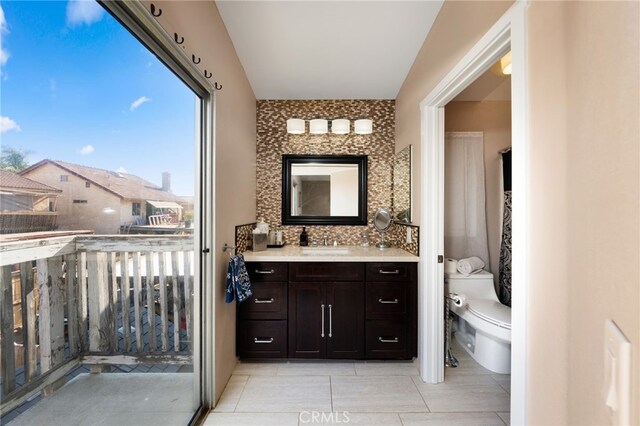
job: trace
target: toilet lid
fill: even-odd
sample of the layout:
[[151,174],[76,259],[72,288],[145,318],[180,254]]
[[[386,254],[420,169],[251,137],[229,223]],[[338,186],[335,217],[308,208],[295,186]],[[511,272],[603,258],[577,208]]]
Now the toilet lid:
[[467,309],[477,316],[487,321],[506,329],[511,329],[511,308],[504,305],[496,301],[490,300],[467,300]]

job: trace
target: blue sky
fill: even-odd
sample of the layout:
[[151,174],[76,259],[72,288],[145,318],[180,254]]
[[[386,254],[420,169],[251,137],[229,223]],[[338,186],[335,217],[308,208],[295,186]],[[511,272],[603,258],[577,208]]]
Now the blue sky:
[[120,169],[140,176],[159,185],[163,170],[172,173],[172,191],[179,195],[193,195],[195,95],[124,28],[95,2],[81,1],[2,1],[0,12],[0,74],[0,144],[32,152],[27,159],[31,164],[46,158],[56,159],[115,171]]

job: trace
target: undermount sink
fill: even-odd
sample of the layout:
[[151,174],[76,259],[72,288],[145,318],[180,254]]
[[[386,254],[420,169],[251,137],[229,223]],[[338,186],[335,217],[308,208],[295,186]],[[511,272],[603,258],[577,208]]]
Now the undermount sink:
[[303,247],[301,250],[303,255],[345,255],[351,253],[348,247],[323,246],[318,246],[316,247]]

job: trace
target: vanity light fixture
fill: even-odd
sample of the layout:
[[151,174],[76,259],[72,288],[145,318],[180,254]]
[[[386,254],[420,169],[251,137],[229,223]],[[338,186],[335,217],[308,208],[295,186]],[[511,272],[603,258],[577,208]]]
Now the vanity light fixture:
[[309,133],[312,134],[324,134],[328,133],[328,121],[325,119],[314,119],[309,121]]
[[331,132],[334,134],[348,134],[350,131],[350,120],[346,119],[334,119],[331,123]]
[[371,134],[373,130],[373,126],[372,121],[371,119],[359,119],[354,122],[354,132],[357,134]]
[[503,75],[511,75],[512,71],[511,51],[508,52],[508,53],[503,56],[500,60],[500,64],[502,71]]
[[305,133],[305,121],[301,119],[293,118],[287,120],[287,133],[292,134],[301,134]]

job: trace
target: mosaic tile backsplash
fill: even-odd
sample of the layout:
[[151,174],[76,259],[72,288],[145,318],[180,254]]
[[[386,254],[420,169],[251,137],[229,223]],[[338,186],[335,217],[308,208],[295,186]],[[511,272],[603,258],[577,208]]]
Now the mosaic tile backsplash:
[[[392,185],[395,145],[395,100],[258,100],[257,105],[257,219],[262,218],[273,228],[281,225],[282,154],[368,155],[368,216],[370,220],[378,207],[392,207]],[[326,134],[322,135],[301,134],[295,135],[286,133],[286,122],[287,118],[300,118],[306,120],[317,118],[331,119],[346,118],[352,121],[359,118],[369,118],[373,120],[373,133],[369,135],[359,135],[352,133],[345,135]],[[336,237],[340,245],[359,245],[363,231],[368,230],[372,242],[379,241],[379,234],[370,222],[368,226],[308,226],[309,241],[321,241],[323,233],[327,232],[331,241]],[[302,226],[282,226],[284,241],[289,244],[297,244]],[[401,247],[399,243],[405,241],[406,231],[390,233],[390,239],[395,245]],[[401,242],[391,237],[402,232]]]

